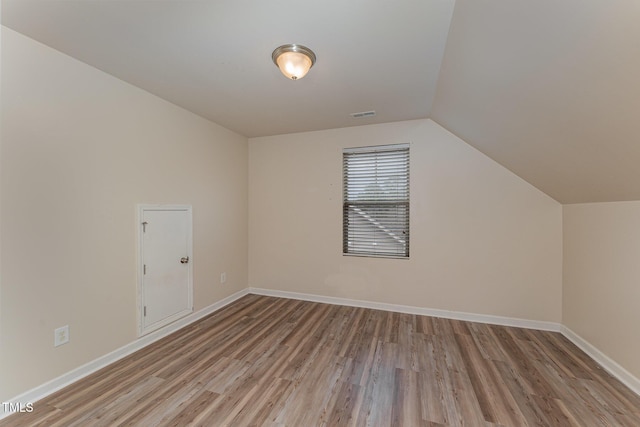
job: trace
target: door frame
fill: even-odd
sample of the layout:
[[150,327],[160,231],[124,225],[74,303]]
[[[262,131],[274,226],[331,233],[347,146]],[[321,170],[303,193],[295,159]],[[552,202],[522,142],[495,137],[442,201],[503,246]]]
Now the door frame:
[[[137,326],[138,338],[169,324],[193,312],[193,228],[192,205],[168,204],[138,204],[136,221],[137,233],[137,313],[138,328]],[[187,239],[187,255],[190,261],[187,265],[188,271],[188,303],[189,309],[168,317],[162,321],[157,322],[150,327],[144,325],[144,269],[143,220],[145,211],[186,211],[188,223],[187,230],[188,234]]]

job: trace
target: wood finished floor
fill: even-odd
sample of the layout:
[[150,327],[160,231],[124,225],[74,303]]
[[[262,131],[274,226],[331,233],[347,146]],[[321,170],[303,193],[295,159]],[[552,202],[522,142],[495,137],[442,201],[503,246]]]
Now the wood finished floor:
[[111,426],[118,425],[163,426],[201,425],[206,426],[461,426],[640,426],[640,397],[613,378],[561,334],[254,295],[247,295],[217,312],[35,403],[31,414],[15,414],[1,421],[0,426]]

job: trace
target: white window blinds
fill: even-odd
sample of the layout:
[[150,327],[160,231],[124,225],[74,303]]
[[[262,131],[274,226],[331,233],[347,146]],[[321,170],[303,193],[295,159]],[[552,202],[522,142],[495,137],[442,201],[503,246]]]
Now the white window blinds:
[[343,154],[343,253],[353,255],[409,258],[409,144],[344,149]]

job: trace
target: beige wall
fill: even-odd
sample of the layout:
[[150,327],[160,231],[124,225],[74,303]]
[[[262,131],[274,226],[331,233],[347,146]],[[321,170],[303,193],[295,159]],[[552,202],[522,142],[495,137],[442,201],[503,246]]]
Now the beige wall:
[[[640,252],[640,202],[562,206],[431,121],[423,120],[261,138],[247,139],[2,27],[2,108],[0,162],[0,218],[2,279],[0,293],[0,401],[10,398],[135,340],[136,334],[136,203],[192,204],[194,213],[194,302],[197,311],[247,286],[456,311],[563,323],[640,378],[640,341],[637,337],[640,270],[636,255]],[[345,147],[411,142],[412,146],[411,260],[347,257],[341,256],[341,150]],[[54,349],[52,329],[66,324],[71,326],[71,343]],[[219,286],[219,273],[228,273],[228,284]]]
[[[136,203],[192,204],[193,208],[194,250],[194,299],[196,311],[247,287],[247,139],[3,27],[2,40],[1,252],[2,274],[0,400],[5,400],[120,347],[136,339]],[[54,349],[53,329],[69,323],[71,343]],[[219,285],[219,274],[224,271],[229,275],[227,285]]]
[[567,205],[563,206],[564,252],[563,323],[572,330],[621,365],[635,377],[640,378],[640,269],[640,201]]
[[[439,309],[556,322],[561,321],[562,273],[562,206],[474,149],[429,119],[413,121],[249,139],[249,285],[255,287]],[[341,154],[344,147],[411,142],[411,260],[346,257],[341,254]]]

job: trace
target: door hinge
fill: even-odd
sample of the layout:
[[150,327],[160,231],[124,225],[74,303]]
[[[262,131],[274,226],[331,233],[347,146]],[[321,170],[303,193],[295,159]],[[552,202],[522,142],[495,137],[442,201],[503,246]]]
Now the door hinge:
[[146,264],[143,264],[143,274],[146,275]]
[[147,232],[146,231],[146,227],[148,223],[149,222],[144,221],[143,223],[142,221],[143,233]]
[[148,307],[144,306],[143,311],[143,316],[147,317],[146,316],[147,308]]

